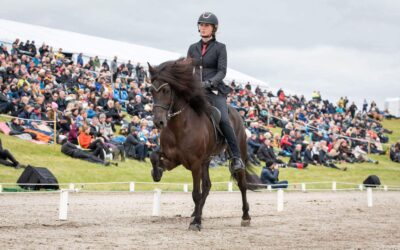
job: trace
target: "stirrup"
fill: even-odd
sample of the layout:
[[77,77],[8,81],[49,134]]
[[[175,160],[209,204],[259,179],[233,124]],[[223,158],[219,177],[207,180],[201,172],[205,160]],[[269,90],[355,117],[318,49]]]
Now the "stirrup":
[[[242,170],[246,169],[245,168],[244,164],[241,158],[237,157],[233,157],[229,165],[229,169],[232,174],[235,174],[241,171]],[[238,166],[235,168],[233,168],[233,162],[234,160],[238,160],[240,166]]]

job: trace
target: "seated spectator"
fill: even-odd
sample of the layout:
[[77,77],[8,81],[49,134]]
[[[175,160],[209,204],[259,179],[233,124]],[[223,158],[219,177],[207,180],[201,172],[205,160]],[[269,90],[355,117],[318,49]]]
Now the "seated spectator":
[[268,168],[275,164],[279,164],[283,167],[287,166],[286,165],[283,161],[278,158],[277,157],[274,152],[273,148],[271,145],[271,141],[268,139],[266,139],[262,145],[260,147],[257,153],[257,157],[260,158],[258,159],[265,162],[265,166]]
[[0,141],[0,164],[7,166],[13,167],[17,169],[21,168],[25,168],[25,165],[20,164],[11,153],[9,150],[3,148],[1,138]]
[[368,162],[372,163],[379,164],[379,161],[372,160],[372,159],[368,157],[366,145],[364,144],[362,144],[357,146],[352,150],[352,154],[354,155],[356,161],[359,162]]
[[247,139],[247,143],[248,147],[247,146],[248,152],[248,157],[251,163],[255,165],[260,165],[260,163],[255,155],[256,151],[257,152],[261,145],[258,140],[256,134],[251,134],[251,137]]
[[81,131],[78,136],[78,141],[80,146],[84,149],[88,149],[92,152],[97,152],[100,148],[99,152],[101,152],[100,157],[100,158],[104,160],[105,159],[105,155],[110,153],[109,149],[105,146],[104,142],[100,139],[94,139],[92,135],[90,134],[91,128],[90,126],[85,125],[81,127]]
[[303,161],[301,153],[302,146],[299,144],[298,143],[295,147],[295,150],[292,154],[290,158],[288,166],[291,167],[301,169],[307,168],[306,167],[309,165]]
[[292,132],[286,132],[281,139],[280,145],[281,149],[290,153],[293,153],[294,149],[294,143],[291,135],[294,135],[294,131],[290,131]]
[[273,189],[282,188],[287,188],[288,186],[288,182],[287,180],[279,181],[279,166],[278,164],[274,164],[268,167],[263,167],[260,178],[262,184],[271,185],[271,186]]
[[145,143],[140,141],[138,137],[138,133],[134,127],[132,127],[131,132],[127,137],[125,143],[124,141],[124,146],[126,157],[133,158],[144,162],[147,155],[148,146]]
[[7,114],[11,111],[13,110],[13,103],[8,100],[7,95],[5,95],[3,91],[7,89],[8,88],[4,85],[2,85],[1,88],[2,91],[0,93],[0,113],[3,114]]
[[390,147],[390,159],[394,162],[400,162],[400,141],[398,142]]
[[80,149],[74,144],[65,139],[60,143],[62,144],[61,151],[63,153],[73,158],[80,159],[94,163],[104,164],[102,165],[108,166],[111,164],[118,166],[118,163],[112,163],[104,160],[100,158],[102,154],[102,149],[101,151],[98,147],[98,150],[94,152],[88,152]]

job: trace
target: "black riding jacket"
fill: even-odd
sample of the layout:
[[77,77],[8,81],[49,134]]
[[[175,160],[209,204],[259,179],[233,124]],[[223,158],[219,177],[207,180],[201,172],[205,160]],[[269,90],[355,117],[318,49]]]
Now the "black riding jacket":
[[225,44],[219,42],[214,39],[207,42],[207,47],[204,55],[202,57],[202,47],[204,42],[201,40],[198,42],[191,45],[188,50],[187,57],[193,59],[194,67],[195,65],[196,74],[200,75],[200,66],[202,66],[202,75],[200,79],[202,81],[211,81],[212,85],[217,87],[213,90],[218,90],[218,94],[226,96],[229,93],[231,89],[223,83],[223,79],[225,78],[227,70],[227,53]]

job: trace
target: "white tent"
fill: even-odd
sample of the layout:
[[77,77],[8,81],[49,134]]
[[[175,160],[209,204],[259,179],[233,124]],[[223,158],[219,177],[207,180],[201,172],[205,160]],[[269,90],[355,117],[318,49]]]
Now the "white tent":
[[386,98],[384,106],[385,110],[387,109],[390,114],[398,118],[400,118],[400,97],[396,97],[398,98]]
[[[165,61],[177,59],[184,55],[167,51],[114,40],[108,39],[67,31],[55,29],[0,19],[0,42],[11,43],[17,38],[23,41],[30,40],[34,40],[36,45],[40,47],[42,43],[48,44],[54,48],[61,48],[66,52],[70,52],[76,54],[81,52],[88,56],[98,56],[102,58],[112,59],[116,54],[119,60],[124,61],[132,60],[135,62],[139,62],[143,65],[147,62],[156,65]],[[249,82],[253,85],[260,85],[267,89],[268,84],[260,80],[229,68],[227,74],[227,79],[243,83]]]

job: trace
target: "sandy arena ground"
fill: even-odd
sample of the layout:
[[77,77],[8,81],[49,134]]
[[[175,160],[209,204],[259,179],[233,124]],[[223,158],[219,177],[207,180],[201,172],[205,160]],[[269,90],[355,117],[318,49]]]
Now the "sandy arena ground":
[[69,197],[68,221],[58,221],[59,194],[0,194],[0,249],[149,249],[187,249],[191,248],[238,249],[400,249],[400,192],[392,192],[374,191],[373,196],[374,206],[368,209],[366,192],[323,192],[315,193],[285,192],[284,211],[277,213],[276,208],[276,192],[249,192],[249,198],[252,220],[251,226],[246,228],[241,227],[241,202],[240,193],[211,193],[206,203],[203,215],[203,228],[201,232],[187,231],[193,206],[191,193],[163,193],[161,199],[161,217],[151,217],[153,197],[153,193],[72,193]]

